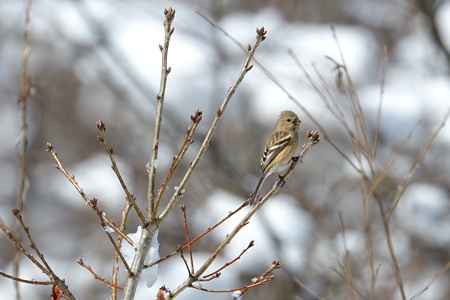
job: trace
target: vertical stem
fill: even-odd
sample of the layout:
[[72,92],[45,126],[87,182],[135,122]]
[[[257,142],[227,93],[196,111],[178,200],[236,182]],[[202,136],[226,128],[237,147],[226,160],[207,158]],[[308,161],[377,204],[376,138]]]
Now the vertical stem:
[[167,61],[170,38],[174,30],[171,25],[175,15],[175,11],[170,7],[169,9],[165,9],[164,13],[166,17],[164,23],[164,30],[165,34],[164,45],[160,47],[162,54],[161,78],[159,92],[156,97],[156,117],[154,131],[153,143],[149,171],[149,184],[147,194],[148,213],[148,217],[153,219],[156,214],[155,209],[155,179],[158,154],[160,130],[162,121],[162,115],[167,79],[170,70],[167,66]]
[[[23,206],[26,198],[27,186],[27,181],[26,170],[27,166],[26,161],[28,139],[27,141],[28,127],[26,116],[26,101],[30,91],[30,87],[28,73],[28,60],[30,53],[29,37],[30,25],[30,18],[31,0],[27,0],[25,3],[25,27],[23,36],[25,47],[22,56],[22,63],[21,86],[18,98],[18,106],[21,119],[21,132],[17,147],[19,149],[18,160],[19,167],[16,203],[16,207],[21,211],[23,210]],[[13,275],[17,277],[19,276],[19,272],[20,250],[16,248],[16,251],[13,263]],[[15,234],[16,240],[21,241],[21,227],[19,223],[16,223]],[[14,284],[16,292],[16,299],[19,300],[20,298],[19,282],[14,280]]]
[[161,79],[159,92],[156,98],[157,102],[156,121],[155,120],[154,136],[151,157],[149,172],[149,183],[147,197],[149,224],[143,224],[141,237],[131,268],[131,273],[128,274],[124,289],[123,300],[130,300],[134,299],[137,287],[151,243],[153,237],[160,223],[155,217],[155,178],[158,153],[160,131],[162,119],[162,113],[166,87],[167,77],[170,72],[171,68],[167,66],[167,61],[170,38],[175,29],[171,25],[175,15],[175,10],[170,7],[164,10],[165,18],[164,23],[165,36],[164,45],[159,47],[162,53]]

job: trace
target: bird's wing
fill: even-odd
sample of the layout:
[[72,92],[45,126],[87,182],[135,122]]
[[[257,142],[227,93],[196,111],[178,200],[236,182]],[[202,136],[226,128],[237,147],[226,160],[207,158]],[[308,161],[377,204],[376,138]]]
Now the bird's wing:
[[292,138],[292,135],[289,133],[277,131],[269,139],[266,144],[266,146],[261,158],[261,163],[260,168],[263,173],[265,173],[267,167],[284,148],[288,145]]

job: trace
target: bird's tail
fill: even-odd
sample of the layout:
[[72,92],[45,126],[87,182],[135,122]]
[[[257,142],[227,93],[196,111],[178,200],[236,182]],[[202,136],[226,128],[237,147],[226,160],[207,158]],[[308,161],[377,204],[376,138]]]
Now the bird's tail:
[[252,205],[257,203],[258,198],[258,194],[268,174],[263,174],[260,179],[258,183],[254,193],[252,194],[250,199],[248,201],[249,204]]

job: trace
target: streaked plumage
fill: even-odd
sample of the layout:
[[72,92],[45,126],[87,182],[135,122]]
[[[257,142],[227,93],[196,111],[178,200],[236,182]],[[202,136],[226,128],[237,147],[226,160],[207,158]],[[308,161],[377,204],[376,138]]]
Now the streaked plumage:
[[249,202],[251,204],[255,203],[260,189],[265,179],[273,172],[282,172],[288,167],[290,162],[298,147],[298,132],[301,122],[297,115],[291,111],[287,110],[281,112],[273,131],[266,143],[261,159],[260,169],[262,173],[261,178]]

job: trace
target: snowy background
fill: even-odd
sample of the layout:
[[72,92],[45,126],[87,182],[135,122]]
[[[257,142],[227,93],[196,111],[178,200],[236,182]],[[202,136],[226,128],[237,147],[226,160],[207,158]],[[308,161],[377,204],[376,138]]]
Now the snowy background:
[[[373,132],[381,92],[380,77],[383,47],[388,49],[377,161],[380,169],[420,120],[418,128],[382,183],[382,191],[388,206],[424,144],[441,122],[450,105],[450,1],[369,0],[317,1],[313,0],[253,1],[109,1],[105,0],[75,1],[40,0],[32,3],[30,40],[31,52],[29,67],[33,90],[28,103],[29,140],[28,173],[30,184],[24,215],[37,243],[58,275],[64,279],[78,299],[108,299],[110,290],[75,262],[79,256],[100,275],[109,278],[114,251],[95,216],[74,189],[53,166],[54,162],[45,151],[46,142],[52,143],[65,167],[72,173],[90,198],[96,197],[109,217],[118,221],[124,202],[124,194],[110,167],[109,159],[97,139],[96,120],[106,121],[108,137],[128,186],[144,210],[147,184],[146,164],[150,156],[155,110],[155,99],[159,86],[161,55],[157,45],[163,42],[163,9],[172,6],[176,11],[169,55],[170,74],[167,87],[157,179],[159,185],[184,137],[190,118],[197,108],[203,111],[203,118],[191,147],[170,186],[170,195],[199,146],[227,90],[237,76],[246,54],[220,31],[209,24],[199,13],[208,17],[244,46],[254,41],[256,27],[264,26],[269,33],[254,57],[284,87],[283,92],[258,65],[250,71],[230,103],[213,141],[181,200],[187,207],[191,236],[197,235],[239,206],[253,190],[258,179],[260,153],[280,111],[286,109],[295,110],[302,120],[302,140],[307,129],[317,129],[302,107],[317,120],[336,144],[346,151],[350,149],[344,128],[340,127],[289,52],[293,53],[316,82],[325,81],[348,115],[348,95],[341,95],[335,85],[336,67],[326,56],[341,62],[340,51],[331,29],[331,22],[335,25],[338,42],[367,118],[368,127]],[[343,236],[338,227],[338,214],[342,213],[346,230],[345,241],[351,257],[354,284],[364,299],[369,299],[370,271],[367,263],[359,176],[325,139],[306,156],[279,194],[265,205],[212,266],[211,270],[234,258],[254,239],[256,244],[242,259],[223,272],[220,278],[202,286],[212,289],[230,289],[250,282],[278,259],[283,265],[273,281],[246,294],[244,299],[317,299],[297,283],[301,280],[326,299],[348,299],[346,282],[335,271],[344,260]],[[390,221],[393,244],[408,300],[426,287],[441,268],[450,261],[450,126],[441,131],[414,175]],[[1,127],[0,162],[0,219],[11,229],[14,223],[10,209],[15,203],[18,170],[15,145],[21,129],[16,100],[19,92],[25,16],[22,1],[4,0],[0,2],[0,123]],[[378,206],[371,202],[372,235],[374,242],[374,264],[379,270],[375,292],[378,299],[401,299],[392,272]],[[160,265],[157,283],[150,290],[142,282],[136,299],[153,299],[160,285],[174,290],[188,276],[182,260],[177,256]],[[160,256],[164,256],[185,242],[180,211],[177,207],[159,231]],[[196,265],[200,265],[240,219],[236,216],[194,247]],[[450,299],[449,273],[444,273],[418,299]],[[11,273],[14,250],[5,236],[0,236],[0,270]],[[47,299],[51,291],[48,287],[21,285],[23,298]],[[212,294],[187,289],[178,299],[231,299],[231,293]],[[20,278],[46,280],[40,271],[23,258]],[[14,289],[11,280],[0,277],[0,299],[14,299]],[[139,220],[133,216],[128,224],[128,233],[136,232]],[[274,176],[267,180],[263,191],[267,191]]]

